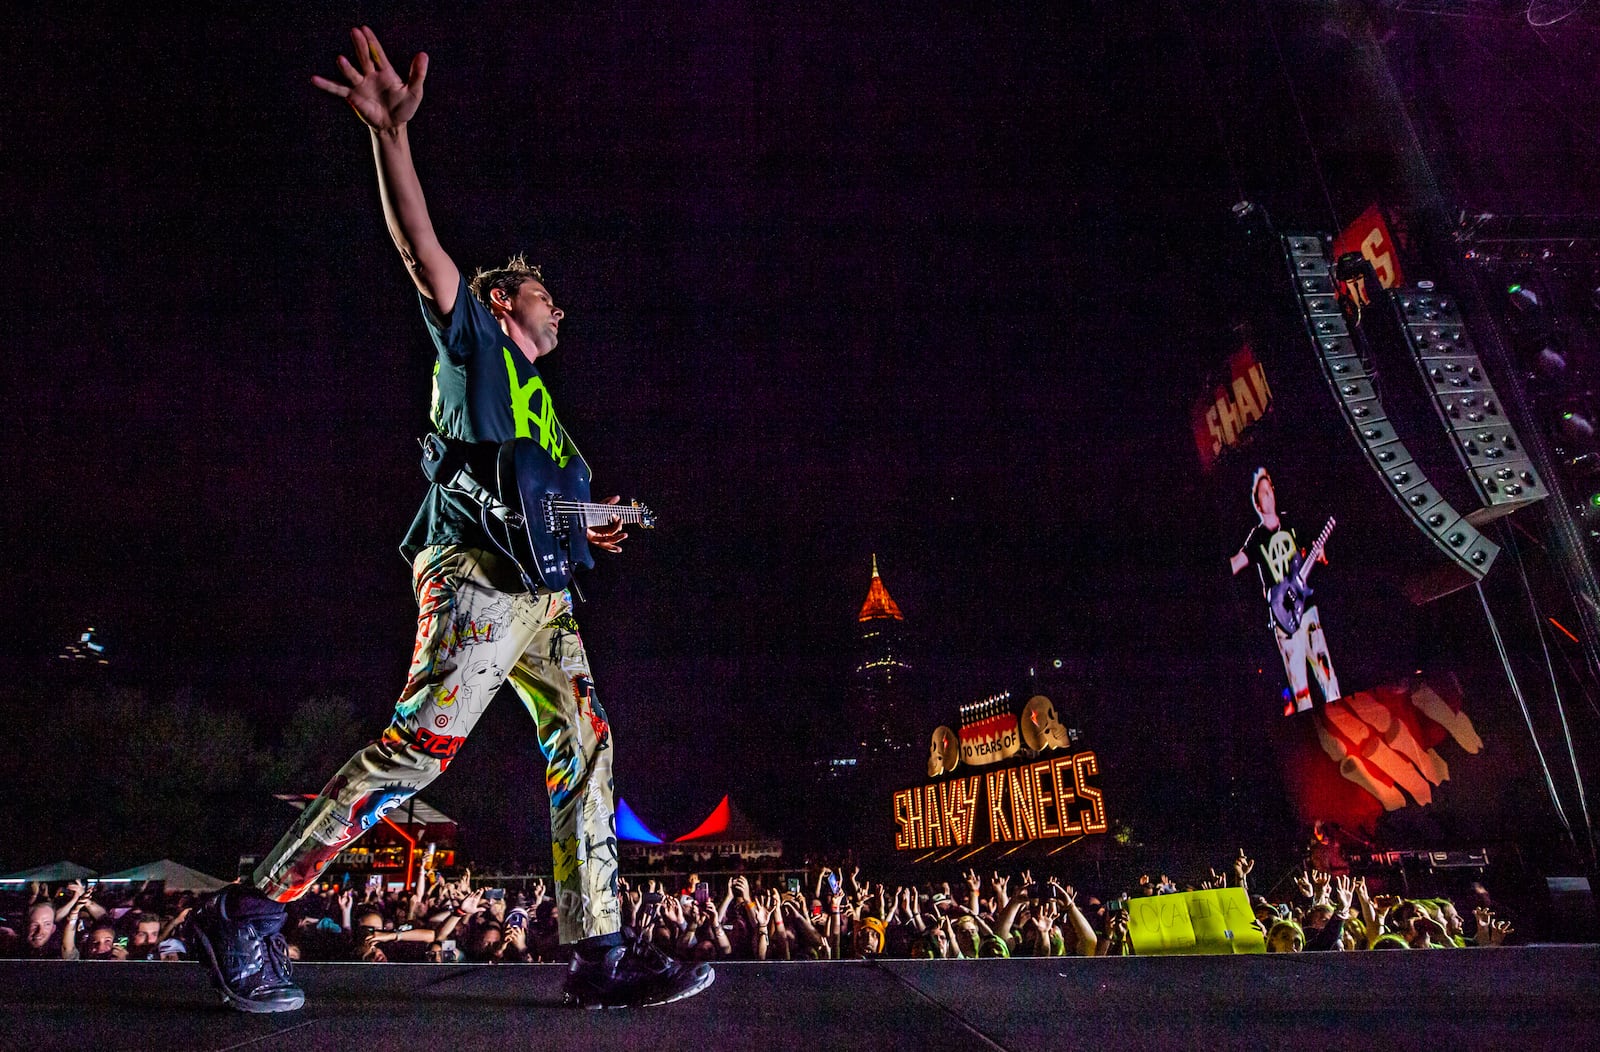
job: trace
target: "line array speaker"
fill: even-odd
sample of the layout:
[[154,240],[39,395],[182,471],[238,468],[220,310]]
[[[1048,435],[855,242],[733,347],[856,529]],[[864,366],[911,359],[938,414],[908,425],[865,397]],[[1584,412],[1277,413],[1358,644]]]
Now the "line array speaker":
[[[1490,569],[1500,548],[1481,534],[1473,524],[1437,492],[1399,438],[1377,394],[1374,375],[1360,357],[1339,304],[1327,254],[1328,237],[1322,234],[1283,235],[1281,239],[1298,297],[1300,310],[1325,378],[1352,433],[1387,490],[1421,532],[1473,579],[1481,579]],[[1495,462],[1491,475],[1502,466]]]
[[1548,496],[1548,492],[1485,373],[1454,298],[1431,287],[1395,289],[1391,298],[1409,347],[1452,444],[1472,480],[1483,507],[1467,514],[1477,526]]

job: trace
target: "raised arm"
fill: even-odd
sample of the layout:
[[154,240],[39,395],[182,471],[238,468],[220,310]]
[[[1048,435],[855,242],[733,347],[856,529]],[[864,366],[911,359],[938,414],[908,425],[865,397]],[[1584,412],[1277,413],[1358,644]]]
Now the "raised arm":
[[402,80],[368,26],[351,30],[357,61],[353,64],[341,54],[337,63],[347,83],[343,85],[316,75],[312,79],[315,87],[344,99],[371,131],[381,198],[389,231],[419,291],[435,304],[440,314],[447,315],[453,310],[460,277],[458,268],[439,243],[432,225],[408,143],[407,126],[421,102],[428,61],[426,53],[419,53],[413,58],[407,78]]

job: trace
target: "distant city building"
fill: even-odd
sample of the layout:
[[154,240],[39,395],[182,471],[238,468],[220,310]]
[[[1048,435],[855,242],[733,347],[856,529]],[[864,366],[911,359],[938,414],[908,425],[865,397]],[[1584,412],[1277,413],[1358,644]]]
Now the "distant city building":
[[865,754],[896,753],[908,747],[915,729],[907,726],[908,710],[907,702],[908,677],[913,668],[905,659],[909,639],[904,616],[884,585],[874,553],[868,593],[858,615],[858,653],[860,660],[855,669],[852,687],[852,709],[847,718],[856,731],[857,742]]

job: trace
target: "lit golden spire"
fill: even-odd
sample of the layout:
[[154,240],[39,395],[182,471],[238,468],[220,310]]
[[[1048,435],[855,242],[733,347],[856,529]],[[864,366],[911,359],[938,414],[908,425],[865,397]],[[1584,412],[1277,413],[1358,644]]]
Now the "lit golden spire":
[[895,620],[904,620],[902,613],[887,591],[880,576],[874,552],[872,559],[872,577],[868,594],[858,617],[858,622],[882,618],[891,618]]

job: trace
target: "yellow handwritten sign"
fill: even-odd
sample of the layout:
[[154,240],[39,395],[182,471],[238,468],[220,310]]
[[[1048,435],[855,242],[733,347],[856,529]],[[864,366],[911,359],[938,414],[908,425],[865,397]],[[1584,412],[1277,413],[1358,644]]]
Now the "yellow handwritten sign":
[[1265,952],[1265,936],[1253,925],[1254,917],[1247,894],[1242,888],[1224,888],[1212,890],[1129,899],[1129,936],[1138,955],[1260,953]]

